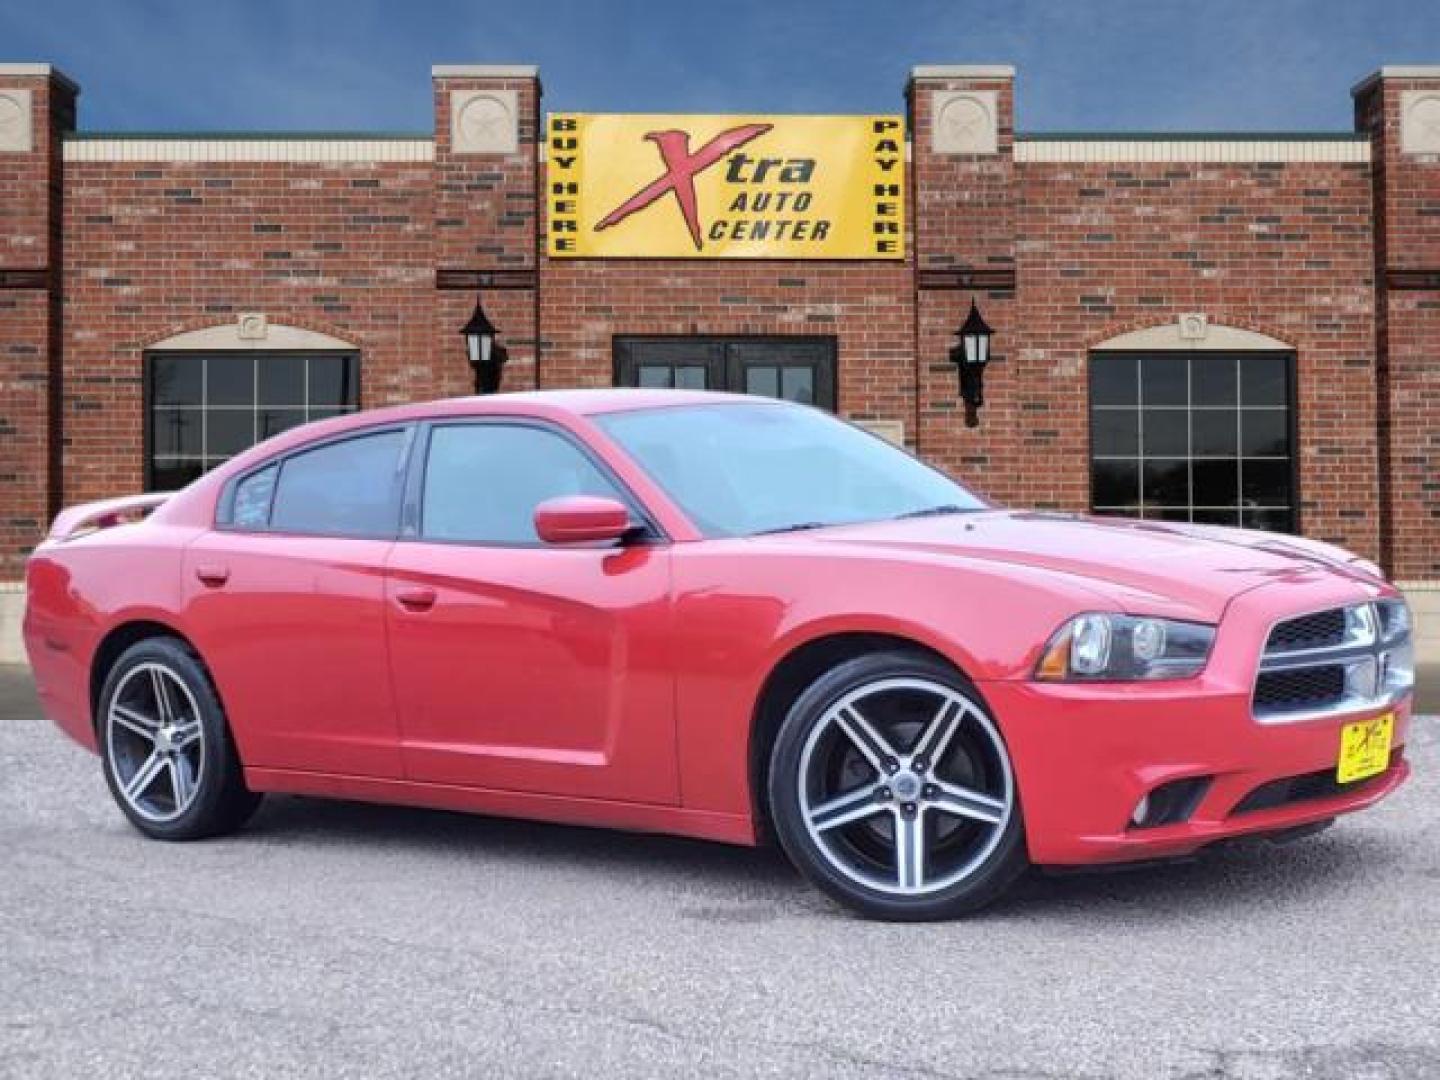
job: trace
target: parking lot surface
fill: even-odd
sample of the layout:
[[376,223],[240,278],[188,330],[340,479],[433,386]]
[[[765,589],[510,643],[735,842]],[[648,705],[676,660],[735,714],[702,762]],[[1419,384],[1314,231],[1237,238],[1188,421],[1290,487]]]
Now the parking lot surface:
[[1440,721],[1418,721],[1408,751],[1417,776],[1389,802],[1304,842],[1227,848],[1189,863],[1112,874],[1030,877],[1007,902],[968,922],[915,926],[866,923],[841,912],[803,884],[775,852],[415,810],[271,797],[246,832],[224,840],[178,846],[141,840],[110,802],[96,760],[39,719],[22,670],[0,671],[0,1076],[747,1077],[1225,1080],[1400,1080],[1440,1074]]

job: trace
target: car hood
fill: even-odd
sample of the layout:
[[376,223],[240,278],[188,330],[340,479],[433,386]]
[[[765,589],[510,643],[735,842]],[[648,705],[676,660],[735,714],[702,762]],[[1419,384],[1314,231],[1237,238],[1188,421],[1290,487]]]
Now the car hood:
[[1051,572],[1100,595],[1121,610],[1217,621],[1232,598],[1265,584],[1340,576],[1373,587],[1380,579],[1378,569],[1339,547],[1301,538],[1248,530],[1040,512],[983,511],[922,518],[868,523],[789,534],[792,539],[824,545],[852,545],[892,555],[904,553],[1008,564]]

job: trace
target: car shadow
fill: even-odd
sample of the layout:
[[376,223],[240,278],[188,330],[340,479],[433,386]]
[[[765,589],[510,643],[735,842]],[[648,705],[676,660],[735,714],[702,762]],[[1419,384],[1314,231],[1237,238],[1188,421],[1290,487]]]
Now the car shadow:
[[782,853],[772,847],[751,848],[661,834],[576,826],[448,811],[297,796],[271,795],[241,835],[281,844],[339,843],[411,850],[421,854],[449,856],[482,854],[487,860],[561,866],[571,869],[674,876],[693,884],[699,882],[765,884],[786,892],[802,887]]
[[[753,909],[754,921],[782,916],[853,918],[808,888],[776,846],[749,848],[656,834],[581,827],[445,811],[292,796],[270,796],[241,836],[286,847],[321,844],[407,850],[428,857],[452,858],[481,855],[487,860],[607,875],[634,875],[682,888],[699,902],[695,917],[734,922]],[[1334,830],[1284,845],[1253,839],[1220,846],[1183,861],[1061,871],[1031,870],[1000,901],[975,918],[981,921],[1073,920],[1076,913],[1130,923],[1157,924],[1296,902],[1308,905],[1323,897],[1402,871],[1407,852],[1402,845],[1372,832]],[[728,907],[739,891],[749,902],[744,910]],[[714,904],[705,904],[703,892],[714,889]]]
[[1404,871],[1407,849],[1386,837],[1336,830],[1282,844],[1256,837],[1217,845],[1187,859],[1125,866],[1032,871],[1017,886],[1008,898],[994,908],[991,917],[1029,919],[1048,916],[1071,916],[1078,910],[1131,923],[1166,923],[1182,918],[1207,917],[1282,907],[1291,902],[1307,906],[1327,897]]

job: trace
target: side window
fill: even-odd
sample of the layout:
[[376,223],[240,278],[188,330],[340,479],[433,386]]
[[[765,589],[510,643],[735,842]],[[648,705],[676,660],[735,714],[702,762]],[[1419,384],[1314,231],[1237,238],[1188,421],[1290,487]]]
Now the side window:
[[533,526],[534,509],[546,499],[574,495],[591,495],[627,500],[579,449],[561,435],[533,427],[486,424],[440,426],[432,429],[425,468],[421,512],[421,537],[428,539],[503,545],[540,543]]
[[279,470],[279,465],[271,465],[245,478],[235,488],[230,524],[234,527],[244,529],[264,528],[268,525],[272,499]]
[[[351,438],[293,455],[284,461],[273,498],[271,527],[279,531],[354,536],[394,536],[398,521],[399,461],[404,441],[404,431],[388,431]],[[238,519],[240,494],[237,488],[236,511]]]

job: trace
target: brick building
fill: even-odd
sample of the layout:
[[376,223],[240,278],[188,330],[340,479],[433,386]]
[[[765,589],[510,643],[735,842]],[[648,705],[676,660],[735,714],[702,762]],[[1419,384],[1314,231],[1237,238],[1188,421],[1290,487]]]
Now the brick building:
[[[25,555],[59,505],[178,483],[270,431],[336,410],[466,393],[473,385],[458,333],[480,296],[508,351],[504,389],[671,381],[796,395],[884,431],[1001,502],[1302,531],[1380,560],[1429,609],[1440,565],[1440,67],[1386,67],[1354,87],[1355,131],[1330,134],[1025,134],[1015,129],[1012,69],[997,66],[915,67],[907,87],[905,258],[897,260],[565,259],[546,256],[546,138],[537,71],[527,67],[435,67],[433,132],[414,134],[106,134],[77,128],[77,84],[46,64],[0,64],[0,582],[19,580]],[[973,298],[996,331],[980,427],[965,427],[948,350]]]

